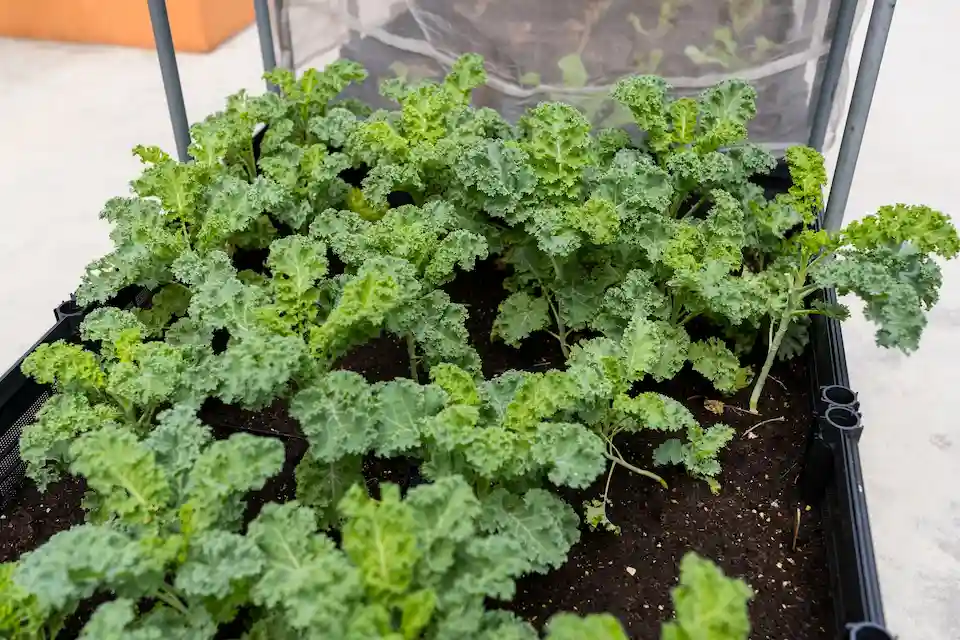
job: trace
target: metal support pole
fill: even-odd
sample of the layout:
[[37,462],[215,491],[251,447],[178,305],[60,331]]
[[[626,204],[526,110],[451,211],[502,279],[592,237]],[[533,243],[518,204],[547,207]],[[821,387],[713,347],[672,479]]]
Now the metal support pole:
[[189,128],[170,25],[165,0],[148,0],[148,5],[167,103],[173,129],[178,158],[185,163],[189,160],[188,149],[190,142]]
[[[269,0],[254,0],[255,12],[264,71],[269,72],[276,68],[276,60],[271,23],[269,4]],[[280,89],[268,81],[266,84],[268,91],[272,91],[276,92]]]
[[853,92],[829,197],[824,217],[824,227],[829,230],[840,229],[850,192],[867,121],[897,0],[874,0],[864,46]]
[[835,26],[829,51],[822,77],[813,116],[809,145],[818,151],[822,151],[839,84],[857,13],[858,0],[837,0],[839,5],[837,9]]

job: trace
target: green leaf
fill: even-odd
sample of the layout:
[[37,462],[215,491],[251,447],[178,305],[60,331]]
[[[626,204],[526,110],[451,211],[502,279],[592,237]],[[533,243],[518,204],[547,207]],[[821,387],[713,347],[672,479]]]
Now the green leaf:
[[653,392],[643,392],[634,397],[623,395],[618,396],[614,399],[613,406],[614,410],[624,413],[635,418],[640,422],[642,427],[659,431],[672,431],[685,430],[698,424],[693,415],[683,404],[667,396]]
[[359,572],[329,538],[316,534],[316,518],[313,511],[294,502],[282,504],[271,503],[264,506],[257,518],[249,526],[247,536],[257,544],[264,557],[264,571],[250,592],[253,603],[271,610],[282,611],[290,625],[301,630],[309,629],[320,637],[344,637],[346,625],[355,604],[363,595],[363,586]]
[[481,140],[461,150],[454,165],[457,181],[451,188],[462,191],[459,198],[464,206],[474,206],[494,216],[502,218],[512,224],[521,223],[527,213],[522,207],[523,200],[534,192],[537,182],[536,174],[529,165],[529,155],[515,144],[500,140]]
[[346,456],[332,462],[320,462],[310,455],[306,455],[299,462],[295,471],[297,500],[302,504],[316,511],[321,528],[329,528],[338,524],[340,518],[335,508],[351,487],[355,485],[365,486],[365,479],[362,472],[363,458],[357,455]]
[[42,384],[52,384],[60,391],[96,394],[105,384],[105,377],[94,354],[77,346],[59,340],[52,343],[45,343],[40,345],[24,359],[21,369],[24,374]]
[[240,587],[259,576],[264,564],[260,550],[252,540],[242,536],[222,531],[209,531],[201,533],[192,539],[186,559],[177,572],[174,584],[175,588],[188,597],[203,597],[226,599]]
[[908,242],[920,252],[926,254],[933,253],[945,259],[953,259],[960,251],[960,240],[950,218],[943,213],[921,205],[896,204],[880,207],[876,213],[850,223],[843,229],[843,238],[860,251],[895,246]]
[[501,489],[496,489],[483,500],[483,512],[480,520],[481,526],[486,531],[499,533],[516,542],[529,566],[530,571],[543,573],[552,568],[558,567],[566,561],[568,551],[579,539],[578,518],[575,512],[563,501],[551,493],[538,489],[529,490],[522,497]]
[[477,528],[476,522],[481,513],[481,504],[466,481],[461,476],[445,476],[429,484],[419,485],[408,492],[405,502],[410,509],[417,531],[418,545],[422,551],[417,568],[418,581],[423,584],[435,584],[452,570],[456,570],[458,553],[462,545],[476,536]]
[[133,312],[110,307],[101,307],[90,312],[84,319],[80,327],[81,340],[101,343],[101,354],[110,359],[123,356],[118,351],[125,347],[141,341],[148,333],[146,326],[141,322]]
[[130,537],[109,526],[84,524],[56,534],[39,548],[23,555],[19,560],[13,576],[14,582],[27,592],[35,595],[38,608],[47,614],[70,611],[80,602],[92,596],[99,590],[112,590],[122,596],[127,594],[141,596],[151,593],[162,581],[166,559],[163,555],[146,552],[141,541]]
[[541,423],[532,444],[532,457],[542,467],[549,469],[548,476],[551,482],[558,486],[566,486],[582,489],[587,488],[606,468],[606,460],[603,455],[607,447],[601,438],[581,425],[574,423]]
[[561,57],[556,64],[561,69],[563,85],[570,88],[581,88],[586,86],[589,78],[589,75],[579,54],[575,53]]
[[12,562],[0,563],[0,630],[16,640],[22,639],[43,638],[47,621],[47,613],[41,609],[36,596],[29,592],[13,580],[18,565]]
[[374,446],[378,438],[376,408],[372,389],[360,374],[347,371],[336,371],[318,378],[313,384],[297,393],[291,400],[290,413],[300,424],[310,443],[309,455],[322,462],[333,462],[349,454],[364,454]]
[[433,255],[424,270],[424,277],[427,283],[437,286],[449,281],[455,276],[455,270],[457,266],[466,271],[472,270],[476,261],[487,257],[487,243],[485,239],[477,234],[463,229],[453,231],[441,239],[435,247]]
[[391,457],[405,453],[419,446],[423,429],[427,420],[438,413],[444,404],[444,395],[439,388],[432,385],[423,386],[406,379],[398,379],[378,385],[375,391],[373,414],[376,418],[378,431],[376,448],[377,454],[382,457]]
[[521,341],[532,333],[545,329],[550,326],[551,321],[547,299],[540,297],[534,297],[523,291],[511,294],[498,306],[498,314],[494,322],[491,338],[502,338],[508,344],[518,348]]
[[279,472],[283,465],[285,457],[283,444],[279,440],[243,433],[231,435],[228,439],[215,441],[197,459],[186,486],[186,491],[194,516],[194,526],[199,529],[214,526],[228,528],[235,525],[240,498],[247,492],[261,489],[267,480]]
[[408,592],[413,582],[415,568],[420,556],[417,544],[415,519],[409,506],[401,502],[399,488],[391,484],[380,484],[380,501],[371,499],[359,486],[352,488],[341,501],[338,507],[344,518],[341,547],[360,572],[368,592],[373,599],[399,597]]
[[718,338],[712,337],[704,341],[696,341],[691,343],[688,352],[688,357],[694,369],[713,383],[714,387],[719,391],[732,394],[748,385],[752,377],[752,370],[748,367],[741,367],[737,356]]
[[675,610],[675,619],[663,626],[661,640],[697,640],[703,638],[714,640],[745,640],[749,637],[751,628],[748,616],[747,602],[753,597],[753,592],[742,580],[729,578],[716,565],[690,551],[681,559],[679,585],[670,591]]
[[421,286],[416,280],[409,263],[401,260],[384,258],[367,260],[357,273],[346,281],[336,305],[321,325],[312,329],[309,338],[309,344],[313,350],[328,357],[339,355],[354,344],[361,343],[378,334],[386,316],[404,302],[416,296]]
[[180,226],[173,224],[162,212],[160,203],[154,199],[132,198],[115,198],[108,201],[99,217],[114,225],[110,237],[114,244],[113,251],[88,265],[76,294],[79,306],[108,301],[127,285],[137,284],[151,287],[171,281],[170,265],[178,255],[188,248],[188,241],[184,236]]
[[623,338],[623,346],[627,375],[634,380],[641,379],[644,374],[650,374],[658,381],[672,378],[679,372],[686,360],[690,340],[683,328],[664,321],[650,321],[638,315],[633,318],[627,326]]
[[103,404],[91,404],[86,396],[76,393],[54,394],[47,400],[38,412],[34,423],[24,428],[19,440],[20,456],[27,467],[26,472],[42,492],[49,482],[60,477],[69,460],[67,453],[72,442],[83,434],[107,427],[118,427],[121,417],[119,411],[111,406]]
[[519,127],[522,137],[518,145],[529,157],[530,166],[538,180],[537,195],[540,200],[559,203],[578,200],[582,190],[583,173],[593,160],[591,156],[590,125],[581,112],[569,105],[553,102],[545,102],[530,110],[519,120]]
[[156,426],[143,442],[144,446],[153,453],[154,460],[163,470],[174,491],[174,497],[178,502],[185,497],[184,493],[190,473],[203,451],[214,440],[211,430],[200,422],[193,408],[185,405],[177,405],[158,414]]
[[547,631],[546,640],[627,640],[628,636],[618,620],[610,614],[590,614],[583,617],[568,613],[560,613],[551,617],[547,624]]
[[173,320],[187,314],[191,293],[188,288],[178,283],[173,283],[165,286],[152,296],[149,308],[136,310],[136,318],[146,327],[145,337],[161,337],[168,326]]
[[290,381],[301,371],[306,355],[306,347],[301,337],[270,334],[265,331],[250,331],[238,339],[231,339],[226,350],[217,358],[214,367],[214,375],[219,382],[216,395],[227,404],[239,403],[243,407],[255,410],[267,406],[276,398],[284,393]]
[[665,153],[670,147],[669,124],[667,108],[667,94],[669,87],[661,77],[651,75],[630,76],[619,81],[613,90],[612,97],[629,109],[640,129],[647,134],[647,145],[657,154]]
[[476,381],[471,374],[456,366],[444,363],[431,368],[430,375],[432,382],[442,389],[453,403],[474,406],[479,405],[480,401]]
[[747,125],[756,115],[756,101],[757,95],[755,89],[745,81],[733,79],[724,81],[703,91],[698,99],[699,105],[699,121],[700,131],[695,144],[700,152],[714,151],[741,141],[747,138]]
[[82,435],[70,445],[71,472],[84,477],[89,488],[96,492],[101,509],[111,514],[128,524],[139,525],[155,525],[162,512],[169,507],[172,492],[167,475],[157,462],[152,451],[142,444],[131,431],[118,427],[106,425],[99,429]]

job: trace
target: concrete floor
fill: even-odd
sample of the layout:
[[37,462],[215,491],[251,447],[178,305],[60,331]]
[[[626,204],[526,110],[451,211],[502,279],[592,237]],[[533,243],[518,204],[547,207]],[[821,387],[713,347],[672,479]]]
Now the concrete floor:
[[[51,309],[75,287],[85,264],[109,249],[107,226],[96,217],[105,199],[125,193],[127,181],[136,175],[138,162],[129,154],[135,143],[156,144],[174,150],[155,53],[105,47],[75,46],[0,39],[0,120],[6,123],[0,159],[0,210],[4,223],[0,238],[0,337],[0,371],[12,364],[52,321]],[[872,328],[856,314],[844,327],[852,380],[863,401],[866,427],[862,447],[874,535],[889,625],[904,640],[960,639],[960,501],[948,479],[960,466],[960,424],[948,399],[955,362],[960,362],[960,264],[959,260],[945,267],[945,287],[919,352],[909,358],[874,347]],[[952,49],[956,25],[960,25],[960,3],[954,0],[899,3],[847,214],[849,219],[869,212],[883,203],[923,202],[948,212],[960,199],[954,163],[958,142],[951,80],[960,77],[960,62]],[[261,91],[259,47],[252,28],[209,55],[181,55],[179,64],[191,121],[221,106],[226,95],[240,88]],[[866,20],[862,21],[854,51],[862,40]]]

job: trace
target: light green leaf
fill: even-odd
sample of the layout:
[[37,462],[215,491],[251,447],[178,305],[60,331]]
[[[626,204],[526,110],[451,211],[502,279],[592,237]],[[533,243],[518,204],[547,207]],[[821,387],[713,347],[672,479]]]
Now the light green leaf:
[[590,614],[583,617],[569,613],[560,613],[551,617],[547,624],[547,634],[545,640],[628,640],[628,636],[618,620],[610,614]]
[[696,341],[691,343],[688,352],[688,357],[695,371],[699,373],[711,381],[716,389],[724,393],[734,393],[748,385],[752,376],[752,370],[748,367],[741,367],[737,356],[718,338],[712,337],[704,341]]
[[751,635],[747,604],[754,592],[741,580],[726,577],[721,569],[708,560],[690,551],[681,559],[679,585],[670,591],[675,610],[675,619],[663,626],[661,638],[665,640],[698,640],[704,638],[715,640],[745,640]]
[[104,426],[97,430],[86,433],[72,443],[69,451],[71,472],[84,477],[89,488],[96,492],[101,509],[129,524],[156,525],[163,511],[168,509],[172,494],[168,476],[157,463],[153,453],[129,430],[113,426]]
[[399,487],[391,484],[380,484],[380,501],[371,499],[360,487],[353,487],[340,502],[339,509],[344,518],[341,544],[344,551],[359,570],[368,591],[374,599],[400,597],[407,593],[413,581],[414,571],[421,552],[417,545],[415,518],[410,507],[401,502]]

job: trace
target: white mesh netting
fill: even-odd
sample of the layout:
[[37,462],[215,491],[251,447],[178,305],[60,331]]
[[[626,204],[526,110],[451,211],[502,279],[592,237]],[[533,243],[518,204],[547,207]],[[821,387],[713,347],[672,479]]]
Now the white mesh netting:
[[[750,134],[775,149],[808,141],[813,101],[832,36],[837,0],[275,0],[275,20],[281,64],[298,69],[321,65],[337,55],[364,63],[372,78],[351,93],[380,107],[389,105],[377,92],[380,79],[442,77],[451,62],[462,53],[475,52],[485,56],[490,82],[474,94],[477,105],[493,107],[510,119],[541,100],[561,100],[579,105],[597,126],[622,126],[628,118],[607,97],[611,84],[624,75],[643,73],[662,75],[681,94],[692,94],[727,77],[740,77],[753,83],[758,92],[758,115]],[[836,128],[831,122],[828,144]]]

